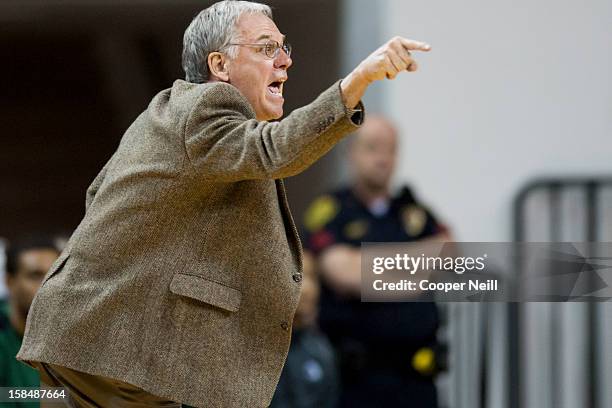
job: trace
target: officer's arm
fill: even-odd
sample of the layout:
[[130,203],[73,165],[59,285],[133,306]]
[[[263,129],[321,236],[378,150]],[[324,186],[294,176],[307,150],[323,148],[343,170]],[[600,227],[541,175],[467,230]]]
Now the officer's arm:
[[[347,296],[359,296],[361,289],[361,257],[360,250],[347,245],[342,245],[338,244],[329,247],[320,254],[320,262],[321,274],[329,286],[339,294]],[[448,242],[452,242],[452,237],[448,229],[443,229],[436,234],[418,241],[419,244],[423,244],[414,249],[417,255],[424,254],[428,256],[433,256],[437,255],[437,247],[435,247],[436,252],[429,252],[435,249],[427,245],[429,243]]]
[[361,260],[360,251],[348,245],[341,244],[337,244],[329,247],[322,252],[319,259],[321,272],[323,278],[330,287],[332,289],[339,294],[347,296],[359,295],[361,288]]

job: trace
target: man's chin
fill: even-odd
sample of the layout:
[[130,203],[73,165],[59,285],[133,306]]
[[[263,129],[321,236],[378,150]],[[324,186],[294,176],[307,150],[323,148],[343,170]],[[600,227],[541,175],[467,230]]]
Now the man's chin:
[[368,186],[368,188],[374,191],[380,191],[388,189],[389,182],[385,179],[386,180],[378,179],[370,179],[365,182]]
[[280,111],[278,110],[276,110],[272,112],[270,112],[269,118],[271,118],[267,120],[276,120],[280,119],[283,115],[283,111],[281,107]]
[[281,103],[280,107],[278,104],[271,104],[269,100],[268,103],[260,105],[261,109],[255,113],[258,121],[271,121],[279,119],[283,116],[283,107]]

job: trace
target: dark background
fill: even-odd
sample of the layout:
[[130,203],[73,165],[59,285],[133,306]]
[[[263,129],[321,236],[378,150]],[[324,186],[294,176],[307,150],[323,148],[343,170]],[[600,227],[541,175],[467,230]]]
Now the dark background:
[[[84,214],[85,190],[116,148],[125,130],[146,107],[153,96],[183,76],[181,65],[182,34],[192,18],[213,1],[192,2],[148,1],[126,5],[119,1],[92,2],[31,1],[0,3],[0,57],[0,122],[2,130],[0,148],[0,235],[10,239],[31,232],[71,233]],[[289,81],[285,87],[285,114],[309,102],[339,78],[339,0],[334,0],[305,1],[270,1],[276,22],[293,46],[293,66],[289,72]],[[309,200],[328,187],[329,172],[334,170],[334,158],[332,153],[305,173],[287,180],[289,198],[296,218],[300,218]]]

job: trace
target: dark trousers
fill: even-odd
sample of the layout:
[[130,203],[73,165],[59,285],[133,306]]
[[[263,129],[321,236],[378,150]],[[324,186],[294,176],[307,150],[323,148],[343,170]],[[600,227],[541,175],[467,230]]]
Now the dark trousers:
[[[64,404],[74,408],[106,408],[111,407],[128,408],[163,407],[180,408],[181,404],[156,396],[130,384],[111,378],[89,374],[73,370],[66,367],[51,364],[36,362],[32,362],[40,372],[41,387],[45,385],[52,387],[65,387],[69,395]],[[41,402],[41,408],[62,406],[58,404]]]
[[437,395],[435,385],[431,379],[404,376],[392,371],[377,369],[369,369],[350,381],[344,381],[340,404],[340,408],[438,408]]

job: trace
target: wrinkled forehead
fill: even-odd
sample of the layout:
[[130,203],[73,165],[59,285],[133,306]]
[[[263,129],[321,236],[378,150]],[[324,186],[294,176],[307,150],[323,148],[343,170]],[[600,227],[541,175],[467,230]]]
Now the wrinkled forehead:
[[241,15],[236,24],[236,30],[241,41],[253,43],[264,42],[269,39],[277,41],[282,44],[284,42],[285,36],[279,30],[273,20],[260,13],[246,13]]

